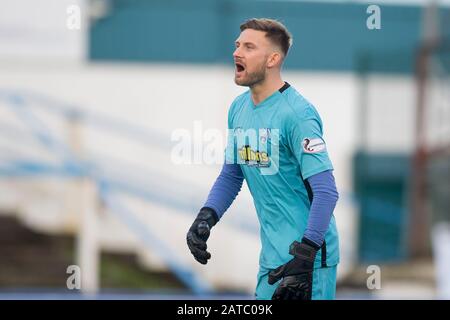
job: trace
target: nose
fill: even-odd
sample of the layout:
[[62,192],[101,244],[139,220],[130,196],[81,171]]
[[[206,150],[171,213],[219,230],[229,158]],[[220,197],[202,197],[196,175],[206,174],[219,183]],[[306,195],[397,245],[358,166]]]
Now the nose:
[[233,57],[235,58],[240,56],[240,52],[239,48],[236,48],[234,52],[233,53]]

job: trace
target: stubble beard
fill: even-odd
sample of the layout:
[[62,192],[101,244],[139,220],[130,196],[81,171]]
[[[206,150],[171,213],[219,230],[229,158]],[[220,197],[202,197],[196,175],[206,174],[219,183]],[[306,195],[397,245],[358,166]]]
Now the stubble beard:
[[256,71],[251,73],[247,73],[247,75],[241,79],[237,79],[235,76],[235,82],[237,85],[251,87],[263,82],[265,82],[264,81],[266,77],[266,69],[264,65],[263,65]]

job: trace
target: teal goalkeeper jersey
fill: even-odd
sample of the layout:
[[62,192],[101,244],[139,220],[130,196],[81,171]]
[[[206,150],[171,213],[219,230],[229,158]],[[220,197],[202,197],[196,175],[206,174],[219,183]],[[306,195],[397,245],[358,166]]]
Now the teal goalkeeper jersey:
[[[252,102],[250,91],[243,93],[233,101],[228,114],[228,140],[225,157],[227,163],[239,163],[253,199],[260,225],[261,248],[259,264],[261,268],[273,269],[293,258],[289,253],[289,246],[295,240],[300,241],[306,228],[312,197],[310,189],[306,179],[313,175],[333,168],[327,152],[323,134],[321,118],[315,108],[292,87],[287,84],[256,106]],[[338,237],[334,215],[332,215],[330,224],[325,236],[324,244],[316,256],[315,267],[332,266],[339,263],[339,250]]]

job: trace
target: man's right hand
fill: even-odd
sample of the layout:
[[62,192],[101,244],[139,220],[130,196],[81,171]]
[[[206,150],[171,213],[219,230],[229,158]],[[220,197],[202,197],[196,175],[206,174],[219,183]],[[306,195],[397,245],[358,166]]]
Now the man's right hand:
[[207,207],[203,207],[198,214],[195,220],[189,230],[187,234],[187,244],[191,252],[196,260],[202,264],[206,264],[207,260],[211,258],[211,254],[206,250],[207,246],[206,242],[210,234],[210,230],[218,221],[217,215],[213,209]]

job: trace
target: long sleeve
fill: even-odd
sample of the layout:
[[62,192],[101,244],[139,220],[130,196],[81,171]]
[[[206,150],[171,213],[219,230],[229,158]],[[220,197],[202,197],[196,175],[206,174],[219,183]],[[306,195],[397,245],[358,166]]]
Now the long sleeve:
[[339,196],[337,191],[334,177],[331,170],[327,170],[314,175],[307,179],[311,187],[313,197],[309,215],[307,227],[303,236],[320,246],[322,245],[325,235],[328,229],[331,217]]
[[230,164],[224,163],[221,171],[212,188],[211,189],[204,207],[208,207],[213,209],[217,214],[219,220],[225,212],[230,206],[240,191],[243,183],[244,177],[241,169],[239,164]]

